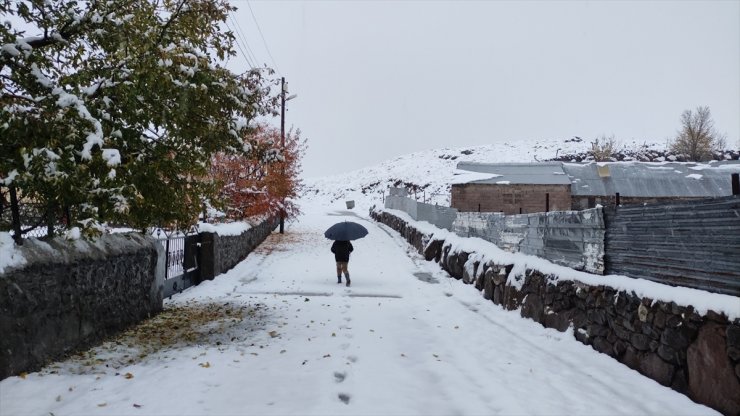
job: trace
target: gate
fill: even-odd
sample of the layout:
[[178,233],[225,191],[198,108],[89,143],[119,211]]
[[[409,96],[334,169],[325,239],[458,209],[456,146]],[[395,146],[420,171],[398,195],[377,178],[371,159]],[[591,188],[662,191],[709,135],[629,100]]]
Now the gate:
[[165,266],[165,276],[163,297],[167,298],[176,293],[180,293],[191,286],[198,284],[200,280],[199,259],[199,254],[200,239],[199,234],[189,235],[180,235],[176,235],[158,239],[159,243],[165,248],[166,257]]

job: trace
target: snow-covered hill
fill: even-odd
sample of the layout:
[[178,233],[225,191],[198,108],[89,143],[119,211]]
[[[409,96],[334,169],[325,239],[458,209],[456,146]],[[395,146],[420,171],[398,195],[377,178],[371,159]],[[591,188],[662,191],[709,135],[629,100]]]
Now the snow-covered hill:
[[[357,170],[344,174],[318,178],[309,178],[304,180],[305,188],[302,199],[304,203],[333,204],[343,205],[346,200],[354,200],[358,210],[365,210],[375,204],[380,205],[390,186],[404,186],[411,190],[416,190],[416,199],[447,206],[449,202],[450,183],[454,179],[457,163],[462,162],[502,163],[509,162],[531,162],[551,160],[565,154],[576,154],[588,151],[591,142],[577,138],[572,139],[513,141],[480,146],[436,149],[417,152],[398,157],[375,166]],[[665,150],[665,143],[652,141],[621,143],[621,148],[632,150],[639,149],[661,151]]]

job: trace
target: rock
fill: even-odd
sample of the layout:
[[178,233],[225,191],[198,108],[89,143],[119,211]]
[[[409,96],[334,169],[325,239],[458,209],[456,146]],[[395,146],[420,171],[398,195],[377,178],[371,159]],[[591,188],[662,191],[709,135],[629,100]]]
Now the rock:
[[500,268],[500,269],[493,273],[492,276],[493,282],[497,285],[501,285],[505,283],[507,279],[507,277],[506,268]]
[[653,322],[654,326],[661,329],[665,327],[666,317],[665,312],[664,312],[660,309],[658,309],[655,313],[655,317]]
[[613,356],[617,358],[619,358],[623,355],[626,350],[627,346],[626,345],[623,341],[620,340],[613,343],[614,347],[613,348]]
[[688,382],[685,371],[683,369],[679,369],[674,372],[673,380],[670,387],[675,390],[683,394],[686,394],[688,390]]
[[672,381],[675,370],[674,366],[665,362],[655,353],[646,353],[640,360],[639,368],[638,369],[641,373],[665,386],[671,386]]
[[726,334],[727,338],[727,342],[729,347],[733,347],[740,348],[740,326],[732,324],[727,326]]
[[682,327],[676,329],[670,328],[666,328],[663,332],[661,336],[661,343],[665,344],[671,347],[676,350],[682,350],[686,348],[690,344],[691,340],[691,335],[688,329]]
[[687,353],[687,366],[689,386],[688,391],[691,398],[698,402],[703,403],[727,415],[736,415],[740,413],[740,382],[726,352],[726,327],[710,321],[701,328],[696,340],[689,347]]
[[734,361],[740,361],[740,348],[734,347],[728,347],[727,350],[727,354],[730,359]]
[[636,350],[630,345],[626,345],[626,348],[621,358],[621,362],[630,368],[637,370],[640,362],[640,358]]
[[648,309],[645,305],[641,303],[638,308],[638,318],[641,322],[645,322],[647,321]]
[[494,286],[490,276],[492,274],[490,269],[484,274],[483,281],[483,295],[485,299],[489,300],[493,299],[493,294]]
[[592,324],[587,326],[587,331],[590,337],[606,337],[609,333],[610,332],[608,328],[600,325],[599,325]]
[[592,309],[587,312],[587,316],[590,322],[592,322],[595,324],[600,325],[604,325],[606,322],[606,312],[602,309]]
[[502,305],[503,301],[503,291],[504,293],[503,285],[498,285],[494,287],[493,292],[493,297],[492,299],[494,303],[498,305]]
[[570,321],[567,317],[570,315],[570,311],[566,312],[562,312],[546,314],[544,316],[543,323],[544,327],[553,328],[561,332],[567,330],[570,325]]
[[676,354],[675,350],[669,346],[664,344],[662,344],[657,348],[657,352],[659,356],[663,359],[668,362],[675,362]]
[[649,349],[649,345],[650,339],[649,337],[643,334],[639,334],[633,333],[630,337],[630,342],[636,349],[641,351],[645,351]]
[[666,328],[677,328],[682,325],[682,321],[680,317],[675,315],[669,315],[666,320]]
[[521,316],[526,318],[530,318],[539,323],[542,323],[544,314],[544,310],[541,298],[535,293],[530,293],[525,298],[521,308]]
[[425,249],[423,254],[426,261],[436,260],[436,262],[440,262],[442,251],[443,240],[434,240],[429,243]]
[[594,349],[604,354],[613,355],[613,346],[603,337],[598,337],[594,339],[594,340],[592,345]]

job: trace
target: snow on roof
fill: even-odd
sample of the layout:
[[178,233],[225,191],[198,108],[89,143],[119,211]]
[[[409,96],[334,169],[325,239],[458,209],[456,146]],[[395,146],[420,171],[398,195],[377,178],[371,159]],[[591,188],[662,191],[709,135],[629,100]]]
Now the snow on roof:
[[472,180],[465,183],[488,184],[531,184],[554,185],[570,185],[570,181],[563,170],[561,162],[539,163],[509,163],[493,164],[469,162],[461,162],[456,166],[459,170],[483,173],[496,176],[489,179],[484,179]]
[[602,196],[618,194],[625,197],[716,197],[732,195],[730,174],[740,172],[740,161],[713,161],[708,163],[654,162],[631,162],[567,163],[558,162],[536,163],[502,163],[498,164],[486,163],[462,162],[457,164],[458,172],[477,172],[468,176],[462,175],[454,183],[499,184],[546,184],[571,185],[571,195],[576,196]]
[[711,197],[728,196],[732,194],[731,173],[740,172],[740,161],[722,161],[721,162],[697,163],[664,162],[660,163],[636,162],[592,163],[583,164],[573,163],[563,163],[563,169],[572,180],[571,194],[575,196],[586,196],[597,195],[601,196],[618,194],[628,197]]

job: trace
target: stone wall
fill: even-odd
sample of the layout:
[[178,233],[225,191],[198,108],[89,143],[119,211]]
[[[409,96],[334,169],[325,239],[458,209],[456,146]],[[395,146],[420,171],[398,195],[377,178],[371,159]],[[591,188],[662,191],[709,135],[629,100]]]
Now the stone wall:
[[468,183],[464,184],[453,184],[451,188],[451,206],[462,212],[500,212],[506,214],[514,214],[540,212],[546,212],[546,194],[549,194],[549,211],[563,211],[571,209],[571,200],[570,185],[543,185],[521,184],[483,184]]
[[533,319],[544,326],[562,331],[572,327],[576,339],[600,352],[608,355],[642,374],[695,400],[728,415],[740,415],[740,319],[729,321],[726,316],[711,311],[701,316],[689,305],[680,305],[644,298],[606,286],[591,286],[575,281],[560,280],[530,268],[514,285],[510,273],[513,265],[473,262],[471,253],[451,252],[451,245],[442,240],[430,241],[430,237],[387,212],[371,212],[372,217],[396,230],[429,261],[434,260],[453,277],[473,286],[487,299],[509,310],[519,310],[522,317]]
[[515,215],[507,215],[495,213],[459,212],[453,224],[452,231],[462,237],[478,237],[495,244],[501,249],[511,252],[520,252],[541,257],[558,264],[592,273],[604,274],[604,240],[605,228],[601,208],[582,211],[562,211]]
[[0,372],[0,379],[23,372],[35,371],[51,360],[57,359],[102,339],[161,310],[164,263],[164,250],[152,238],[130,233],[103,236],[93,242],[78,240],[73,243],[60,238],[45,242],[33,239],[26,240],[19,249],[26,260],[26,265],[5,271],[0,276]]
[[212,279],[216,276],[229,270],[244,259],[251,252],[270,235],[277,225],[279,220],[276,218],[266,220],[259,224],[238,235],[232,236],[223,236],[209,232],[203,232],[199,234],[201,239],[201,256],[202,260],[201,269],[201,280]]

